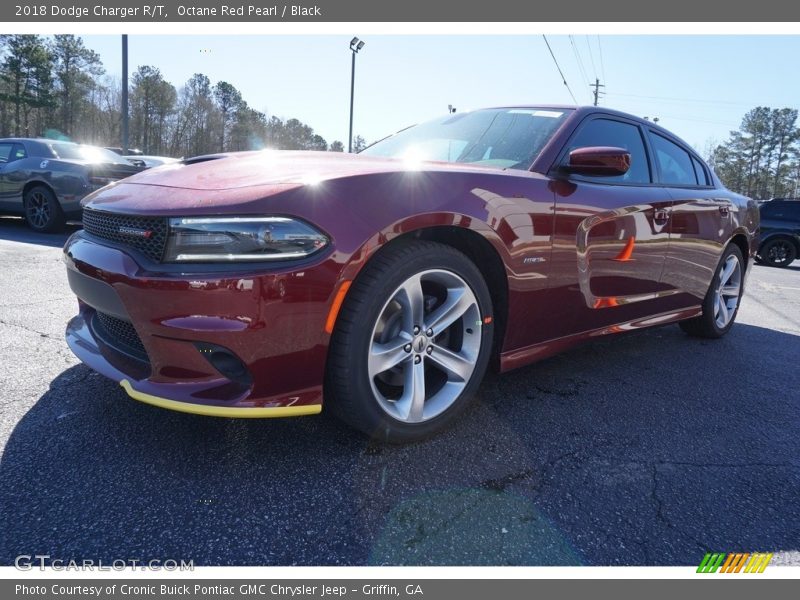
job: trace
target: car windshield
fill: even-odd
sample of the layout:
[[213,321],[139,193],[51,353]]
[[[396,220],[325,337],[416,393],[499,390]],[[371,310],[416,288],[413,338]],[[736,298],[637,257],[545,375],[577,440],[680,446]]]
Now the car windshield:
[[54,143],[51,147],[55,153],[59,158],[72,159],[87,160],[95,162],[124,162],[124,159],[115,153],[109,150],[95,146],[83,145],[68,143]]
[[451,115],[406,129],[374,144],[360,153],[369,156],[397,158],[416,161],[426,160],[473,164],[504,169],[529,169],[536,157],[549,139],[571,111],[567,109],[521,108],[503,108],[482,110]]

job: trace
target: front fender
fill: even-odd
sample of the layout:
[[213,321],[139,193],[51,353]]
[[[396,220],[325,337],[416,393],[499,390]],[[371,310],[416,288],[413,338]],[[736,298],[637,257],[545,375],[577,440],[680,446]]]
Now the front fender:
[[387,224],[363,242],[357,250],[351,255],[350,259],[343,267],[340,276],[341,281],[355,279],[363,267],[376,252],[393,240],[420,231],[440,227],[453,227],[472,231],[480,235],[489,242],[505,264],[509,264],[510,256],[508,250],[497,233],[486,223],[468,215],[449,212],[431,212],[420,214],[410,215],[394,222]]

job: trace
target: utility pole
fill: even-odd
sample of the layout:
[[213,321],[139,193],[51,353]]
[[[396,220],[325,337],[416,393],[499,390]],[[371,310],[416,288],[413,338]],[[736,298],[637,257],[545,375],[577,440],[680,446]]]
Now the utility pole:
[[600,88],[604,88],[606,86],[599,83],[599,78],[596,77],[595,84],[589,86],[594,88],[593,94],[594,96],[594,106],[598,106],[598,100],[601,93]]
[[122,86],[121,113],[122,123],[122,147],[123,155],[128,154],[129,136],[129,119],[128,96],[128,42],[127,35],[122,35]]

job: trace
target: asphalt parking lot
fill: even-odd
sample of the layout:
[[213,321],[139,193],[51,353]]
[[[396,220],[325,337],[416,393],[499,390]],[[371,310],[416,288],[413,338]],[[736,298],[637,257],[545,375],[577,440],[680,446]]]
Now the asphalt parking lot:
[[0,564],[11,564],[19,554],[45,554],[64,559],[185,559],[198,565],[469,564],[697,565],[706,551],[778,551],[778,560],[797,562],[800,532],[800,260],[787,270],[754,267],[736,326],[726,338],[716,341],[690,339],[674,326],[605,339],[503,376],[489,376],[481,388],[480,400],[456,426],[428,442],[402,447],[377,446],[325,415],[286,420],[224,420],[169,412],[130,400],[119,386],[81,365],[67,348],[62,331],[77,307],[66,281],[60,248],[66,237],[31,234],[18,219],[2,218],[0,230]]

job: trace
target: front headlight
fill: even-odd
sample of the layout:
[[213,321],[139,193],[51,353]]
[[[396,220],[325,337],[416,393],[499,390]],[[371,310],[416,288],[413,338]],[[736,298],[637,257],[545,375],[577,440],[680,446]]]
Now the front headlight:
[[304,258],[324,248],[328,243],[328,238],[308,224],[292,218],[274,216],[270,217],[199,217],[169,219],[170,230],[165,257],[165,262],[214,262],[287,260]]

